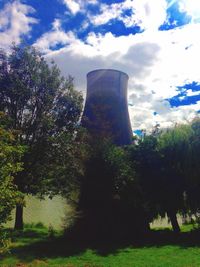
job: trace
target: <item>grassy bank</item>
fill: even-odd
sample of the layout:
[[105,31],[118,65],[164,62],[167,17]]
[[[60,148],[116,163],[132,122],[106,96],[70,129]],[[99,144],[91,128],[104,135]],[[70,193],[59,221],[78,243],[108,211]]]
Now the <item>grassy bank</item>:
[[55,232],[51,229],[49,230],[41,225],[37,225],[37,227],[26,227],[25,232],[12,232],[12,238],[13,242],[10,254],[7,255],[0,259],[0,266],[16,266],[20,267],[31,266],[55,266],[78,267],[131,267],[196,267],[200,266],[200,232],[197,230],[189,231],[192,226],[183,226],[181,235],[174,235],[169,229],[165,230],[154,230],[142,240],[137,240],[133,242],[125,242],[118,244],[113,244],[106,242],[99,244],[83,244],[66,241],[58,232]]

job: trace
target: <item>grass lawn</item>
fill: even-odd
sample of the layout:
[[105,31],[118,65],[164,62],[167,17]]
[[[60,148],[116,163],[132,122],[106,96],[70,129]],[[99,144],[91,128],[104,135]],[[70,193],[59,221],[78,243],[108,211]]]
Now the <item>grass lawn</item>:
[[70,242],[64,239],[57,233],[53,236],[51,236],[47,229],[41,226],[35,227],[27,227],[23,233],[12,232],[12,237],[13,241],[12,245],[11,252],[2,258],[0,258],[0,266],[16,266],[21,267],[30,266],[34,267],[45,266],[88,267],[154,267],[200,267],[200,232],[196,230],[189,232],[192,226],[183,226],[181,235],[175,235],[169,230],[155,230],[151,232],[149,236],[142,241],[138,240],[134,242],[125,242],[121,244],[110,244],[106,243],[97,245],[82,245]]

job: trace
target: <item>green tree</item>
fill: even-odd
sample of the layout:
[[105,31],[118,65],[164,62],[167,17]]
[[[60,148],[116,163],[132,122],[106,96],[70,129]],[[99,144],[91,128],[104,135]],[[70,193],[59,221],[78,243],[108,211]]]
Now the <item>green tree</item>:
[[192,132],[189,125],[177,125],[177,126],[166,131],[160,131],[156,128],[152,133],[153,134],[145,135],[139,139],[136,145],[130,147],[130,155],[139,177],[139,182],[143,195],[144,206],[149,215],[148,216],[150,221],[158,215],[163,217],[167,213],[172,225],[174,231],[179,233],[180,229],[176,216],[177,212],[184,212],[186,208],[184,194],[186,191],[186,170],[189,162],[190,138]]
[[85,171],[84,175],[80,179],[80,195],[77,207],[78,212],[81,213],[81,217],[77,221],[75,225],[75,232],[77,235],[77,226],[80,232],[78,235],[84,235],[84,238],[89,238],[91,237],[95,239],[98,238],[105,237],[105,235],[109,234],[110,225],[111,223],[110,218],[112,207],[112,200],[114,192],[114,185],[112,171],[106,161],[106,154],[110,145],[111,145],[110,141],[105,138],[98,138],[94,139],[89,137],[88,145],[87,150],[87,158],[85,164]]
[[160,185],[162,180],[162,176],[161,169],[162,171],[161,159],[160,155],[157,149],[157,135],[151,134],[144,134],[143,136],[139,137],[134,141],[136,142],[128,147],[129,158],[134,173],[135,171],[137,176],[137,181],[140,194],[140,200],[142,209],[146,217],[147,223],[150,223],[158,214],[165,215],[161,211],[160,207],[161,205],[159,197],[161,190]]
[[8,235],[2,228],[2,224],[6,223],[11,217],[11,212],[15,206],[15,205],[19,203],[23,204],[23,195],[18,191],[16,186],[13,182],[13,175],[22,170],[22,164],[20,161],[22,156],[24,152],[24,148],[20,146],[15,144],[15,140],[14,135],[11,131],[6,130],[5,127],[6,122],[4,114],[0,113],[0,255],[5,253],[9,250],[10,240]]
[[23,200],[23,197],[17,189],[16,185],[14,185],[13,180],[13,176],[17,173],[22,170],[22,164],[20,161],[23,154],[24,150],[22,146],[16,146],[13,133],[4,129],[4,128],[0,126],[0,226],[5,223],[10,219],[11,212],[15,205]]
[[163,161],[163,174],[164,180],[163,187],[162,204],[167,213],[167,214],[171,221],[174,230],[178,232],[180,230],[176,216],[177,212],[185,211],[186,207],[184,199],[184,192],[186,192],[186,181],[188,173],[188,168],[190,160],[190,140],[192,133],[190,125],[178,125],[173,128],[162,134],[160,136],[158,140],[158,149],[161,154]]
[[186,199],[187,207],[190,213],[197,215],[197,216],[199,220],[200,200],[199,192],[200,188],[200,168],[199,164],[200,152],[200,119],[196,117],[189,125],[190,128],[192,133],[191,133],[189,141],[190,148],[186,156],[186,162],[185,160],[184,170],[186,182],[186,190],[185,195]]
[[[71,145],[75,143],[76,136],[79,130],[79,120],[82,107],[82,97],[80,93],[74,90],[72,78],[64,79],[61,75],[59,70],[55,64],[48,65],[40,53],[32,47],[19,47],[13,46],[10,55],[1,50],[0,57],[0,110],[4,112],[9,118],[9,128],[13,130],[17,133],[17,143],[28,147],[22,159],[23,163],[23,170],[14,176],[14,181],[20,191],[27,194],[49,193],[56,188],[50,187],[53,185],[64,188],[68,183],[68,179],[73,171],[76,159],[70,161],[72,165],[67,164],[67,160],[60,162],[59,169],[66,169],[61,173],[64,175],[57,175],[58,167],[53,171],[54,167],[49,169],[49,166],[55,166],[57,157],[61,157],[60,152],[56,147],[61,146],[63,138],[65,139],[65,152],[68,144],[72,152]],[[23,228],[23,207],[17,204],[15,228]],[[53,182],[53,177],[58,180]],[[52,155],[52,153],[57,152],[57,154]]]
[[113,221],[113,226],[117,222],[119,223],[119,227],[116,231],[123,233],[127,238],[133,237],[138,234],[146,232],[149,228],[149,223],[146,210],[144,203],[144,197],[141,186],[139,183],[139,178],[136,167],[136,161],[132,161],[130,155],[130,147],[134,147],[134,144],[122,147],[114,146],[110,146],[108,151],[106,155],[106,161],[112,174],[114,183],[113,202],[115,210]]
[[[113,144],[110,139],[102,137],[94,139],[89,137],[88,148],[88,156],[86,161],[85,172],[80,181],[80,196],[78,206],[78,211],[81,212],[81,216],[75,225],[75,235],[88,234],[82,238],[85,238],[91,237],[95,239],[108,238],[117,239],[126,238],[130,238],[137,234],[147,230],[148,226],[144,211],[141,192],[138,183],[136,174],[133,170],[133,166],[129,159],[126,147],[120,147]],[[82,233],[77,234],[78,230]]]

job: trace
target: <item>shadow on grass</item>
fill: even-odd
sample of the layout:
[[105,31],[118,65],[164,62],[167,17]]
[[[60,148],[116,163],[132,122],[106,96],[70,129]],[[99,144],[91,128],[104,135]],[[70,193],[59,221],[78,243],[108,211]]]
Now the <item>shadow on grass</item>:
[[171,231],[167,230],[157,230],[155,231],[151,230],[150,232],[142,237],[129,240],[120,240],[102,239],[97,242],[91,241],[84,241],[77,238],[75,239],[60,236],[60,237],[49,238],[45,233],[30,232],[30,231],[23,233],[19,239],[25,239],[27,238],[30,242],[30,239],[35,238],[31,243],[26,242],[23,244],[19,245],[11,250],[12,255],[21,260],[28,263],[35,259],[39,259],[64,257],[77,256],[81,254],[88,249],[92,250],[97,254],[102,256],[106,256],[110,254],[115,255],[119,253],[123,248],[124,252],[126,248],[160,247],[167,245],[177,245],[183,248],[192,247],[196,247],[200,246],[200,231],[198,230],[176,234]]

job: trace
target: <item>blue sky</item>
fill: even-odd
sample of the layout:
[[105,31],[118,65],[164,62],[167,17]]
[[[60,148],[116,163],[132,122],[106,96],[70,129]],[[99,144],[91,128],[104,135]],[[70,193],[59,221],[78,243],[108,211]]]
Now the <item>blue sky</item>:
[[85,94],[87,72],[100,68],[114,68],[124,71],[129,75],[128,98],[130,116],[133,130],[150,129],[158,123],[163,127],[169,127],[177,123],[189,121],[199,114],[200,108],[200,73],[199,69],[200,55],[200,4],[199,0],[96,0],[0,0],[0,46],[8,51],[12,41],[19,45],[22,41],[35,46],[41,50],[47,60],[54,59],[65,77],[70,73],[75,79],[75,86]]

